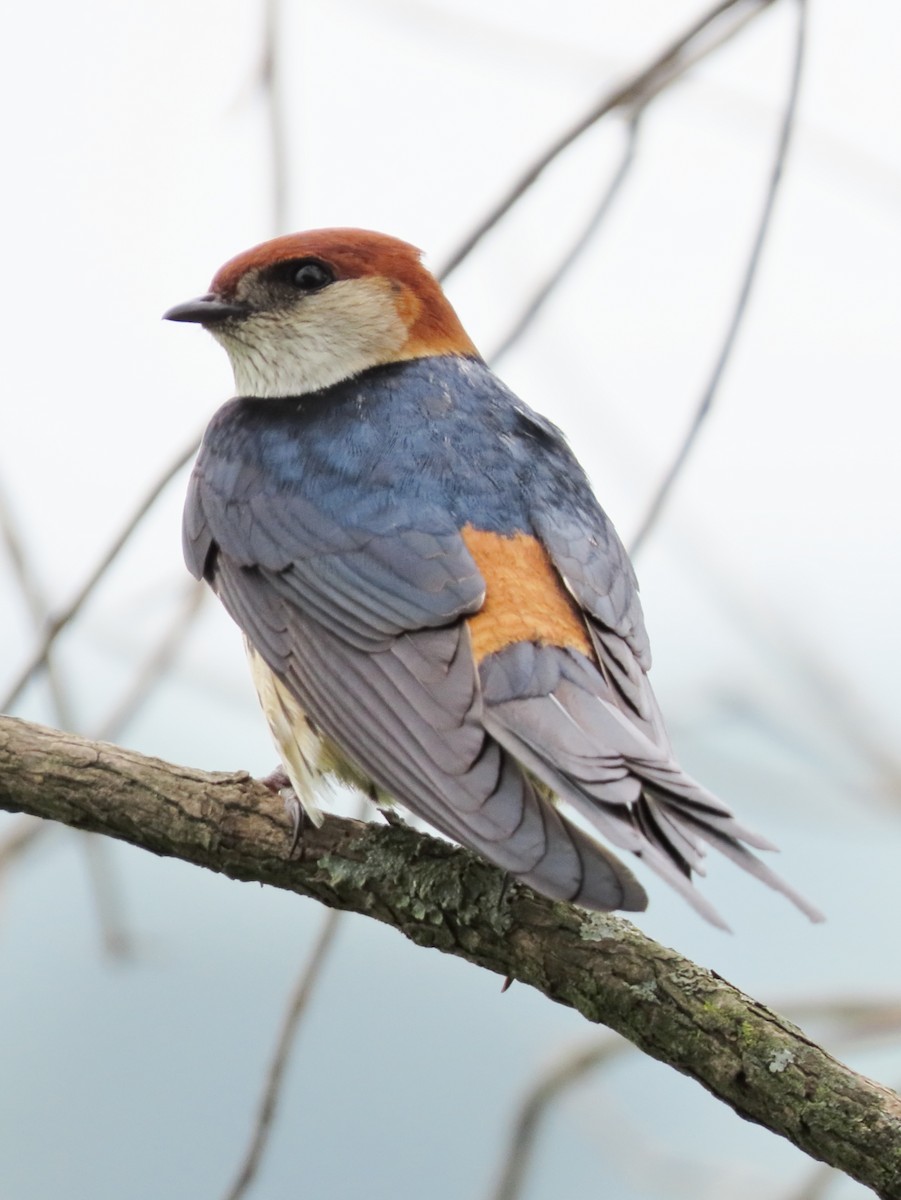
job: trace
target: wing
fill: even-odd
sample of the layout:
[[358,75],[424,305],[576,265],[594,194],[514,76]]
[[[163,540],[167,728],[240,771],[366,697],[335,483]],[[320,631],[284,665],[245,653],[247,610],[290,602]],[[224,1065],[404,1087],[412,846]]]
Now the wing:
[[615,846],[632,851],[687,898],[696,909],[715,924],[723,924],[713,908],[691,885],[692,872],[702,873],[705,843],[713,846],[763,882],[786,895],[813,920],[822,916],[747,848],[773,849],[772,845],[737,822],[729,808],[690,777],[676,763],[646,671],[650,658],[634,575],[628,557],[605,515],[585,504],[580,513],[574,505],[562,510],[539,506],[532,523],[563,584],[582,610],[594,649],[594,661],[572,648],[521,642],[489,657],[481,665],[485,724],[493,736]]
[[444,512],[421,505],[408,513],[380,511],[359,494],[352,505],[337,491],[328,503],[315,503],[288,487],[278,486],[253,463],[207,444],[201,452],[190,486],[184,526],[185,554],[191,571],[208,579],[258,655],[295,697],[318,733],[339,747],[355,769],[447,835],[472,848],[547,894],[601,909],[643,909],[647,897],[626,867],[576,827],[565,821],[513,757],[487,733],[482,720],[482,700],[465,617],[481,608],[486,586],[461,537]]

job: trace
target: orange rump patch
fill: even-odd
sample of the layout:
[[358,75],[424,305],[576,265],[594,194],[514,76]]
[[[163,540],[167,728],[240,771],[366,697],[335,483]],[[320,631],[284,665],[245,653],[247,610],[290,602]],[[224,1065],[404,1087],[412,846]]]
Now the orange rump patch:
[[542,545],[531,535],[520,533],[509,536],[478,530],[466,525],[461,532],[464,541],[486,583],[486,598],[482,609],[467,620],[477,663],[489,655],[521,641],[571,648],[593,658],[592,646],[580,611]]

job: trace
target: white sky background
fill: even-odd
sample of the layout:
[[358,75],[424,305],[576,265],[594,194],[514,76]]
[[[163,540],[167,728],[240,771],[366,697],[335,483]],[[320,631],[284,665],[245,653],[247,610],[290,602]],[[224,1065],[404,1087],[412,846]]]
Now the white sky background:
[[[707,890],[738,931],[732,940],[707,929],[660,884],[641,927],[764,997],[898,992],[897,958],[887,951],[899,911],[899,473],[899,92],[897,5],[813,0],[802,98],[792,154],[747,320],[712,414],[669,506],[638,564],[656,659],[654,680],[684,761],[784,848],[779,868],[829,912],[829,924],[812,930],[771,895],[713,863]],[[54,606],[69,598],[140,497],[231,391],[226,357],[200,330],[162,324],[162,310],[203,290],[223,260],[274,233],[266,108],[257,82],[263,6],[248,2],[17,4],[0,45],[5,183],[3,187],[5,399],[0,420],[0,482]],[[101,962],[78,840],[58,834],[4,881],[0,912],[1,1172],[17,1200],[65,1192],[95,1196],[218,1195],[237,1157],[286,990],[318,918],[316,907],[113,849],[137,946],[130,965]],[[702,10],[699,3],[504,3],[313,0],[284,8],[279,80],[291,159],[288,229],[351,223],[391,232],[421,245],[436,268],[538,150]],[[719,346],[759,211],[788,80],[794,7],[783,0],[647,112],[636,167],[601,233],[501,372],[525,399],[564,427],[625,539],[630,538],[690,418]],[[410,949],[390,933],[352,919],[300,1043],[280,1127],[257,1195],[278,1197],[298,1171],[311,1194],[482,1196],[518,1089],[562,1046],[591,1034],[581,1020],[517,989],[500,1000],[493,977]],[[689,1083],[634,1055],[579,1092],[551,1125],[527,1198],[555,1200],[605,1186],[621,1197],[669,1196],[788,1195],[810,1168],[801,1155],[735,1119]],[[454,277],[448,290],[474,340],[488,353],[586,219],[616,161],[624,130],[614,119],[576,145]],[[185,579],[178,540],[183,478],[171,489],[60,650],[80,729],[95,730],[179,602]],[[169,681],[121,740],[199,767],[267,770],[275,763],[233,628],[211,605]],[[2,559],[0,691],[28,654],[29,622]],[[835,1048],[889,1083],[901,1077],[899,1047],[864,1054]],[[44,688],[33,687],[16,712],[53,721]],[[56,1141],[68,1174],[45,1151]]]

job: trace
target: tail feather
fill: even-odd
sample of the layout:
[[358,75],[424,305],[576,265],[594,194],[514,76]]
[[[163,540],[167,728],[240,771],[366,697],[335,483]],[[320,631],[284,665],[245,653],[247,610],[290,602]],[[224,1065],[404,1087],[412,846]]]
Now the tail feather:
[[[822,921],[824,915],[751,852],[775,850],[772,843],[737,820],[729,807],[678,767],[665,735],[657,742],[656,704],[648,686],[647,719],[635,721],[612,700],[608,685],[586,658],[554,647],[522,646],[500,653],[480,664],[484,704],[482,722],[495,739],[600,835],[620,849],[634,853],[715,926],[728,928],[711,904],[693,887],[692,876],[703,875],[707,846],[711,846],[760,881],[784,895],[812,921]],[[606,857],[608,852],[596,844],[595,854]]]
[[722,833],[712,825],[706,825],[685,815],[682,819],[696,826],[699,834],[722,854],[751,875],[774,890],[782,894],[813,922],[818,923],[825,920],[825,915],[756,856],[752,853],[739,841]]

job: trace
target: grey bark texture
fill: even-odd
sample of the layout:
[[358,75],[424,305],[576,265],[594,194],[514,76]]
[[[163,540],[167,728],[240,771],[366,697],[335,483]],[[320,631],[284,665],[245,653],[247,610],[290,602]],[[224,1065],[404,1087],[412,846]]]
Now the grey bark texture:
[[393,926],[418,945],[436,948],[541,990],[548,998],[577,1009],[587,1020],[609,1026],[650,1055],[689,1075],[743,1116],[783,1136],[815,1158],[836,1167],[890,1200],[901,1200],[901,1099],[889,1089],[858,1074],[832,1057],[788,1021],[717,976],[648,938],[626,920],[550,901],[507,881],[503,873],[467,852],[410,829],[327,817],[322,828],[305,831],[302,856],[288,860],[290,833],[281,801],[246,773],[206,773],[0,715],[0,806],[120,839],[159,855],[176,857],[240,880],[264,883],[314,898],[330,907],[357,912]]

